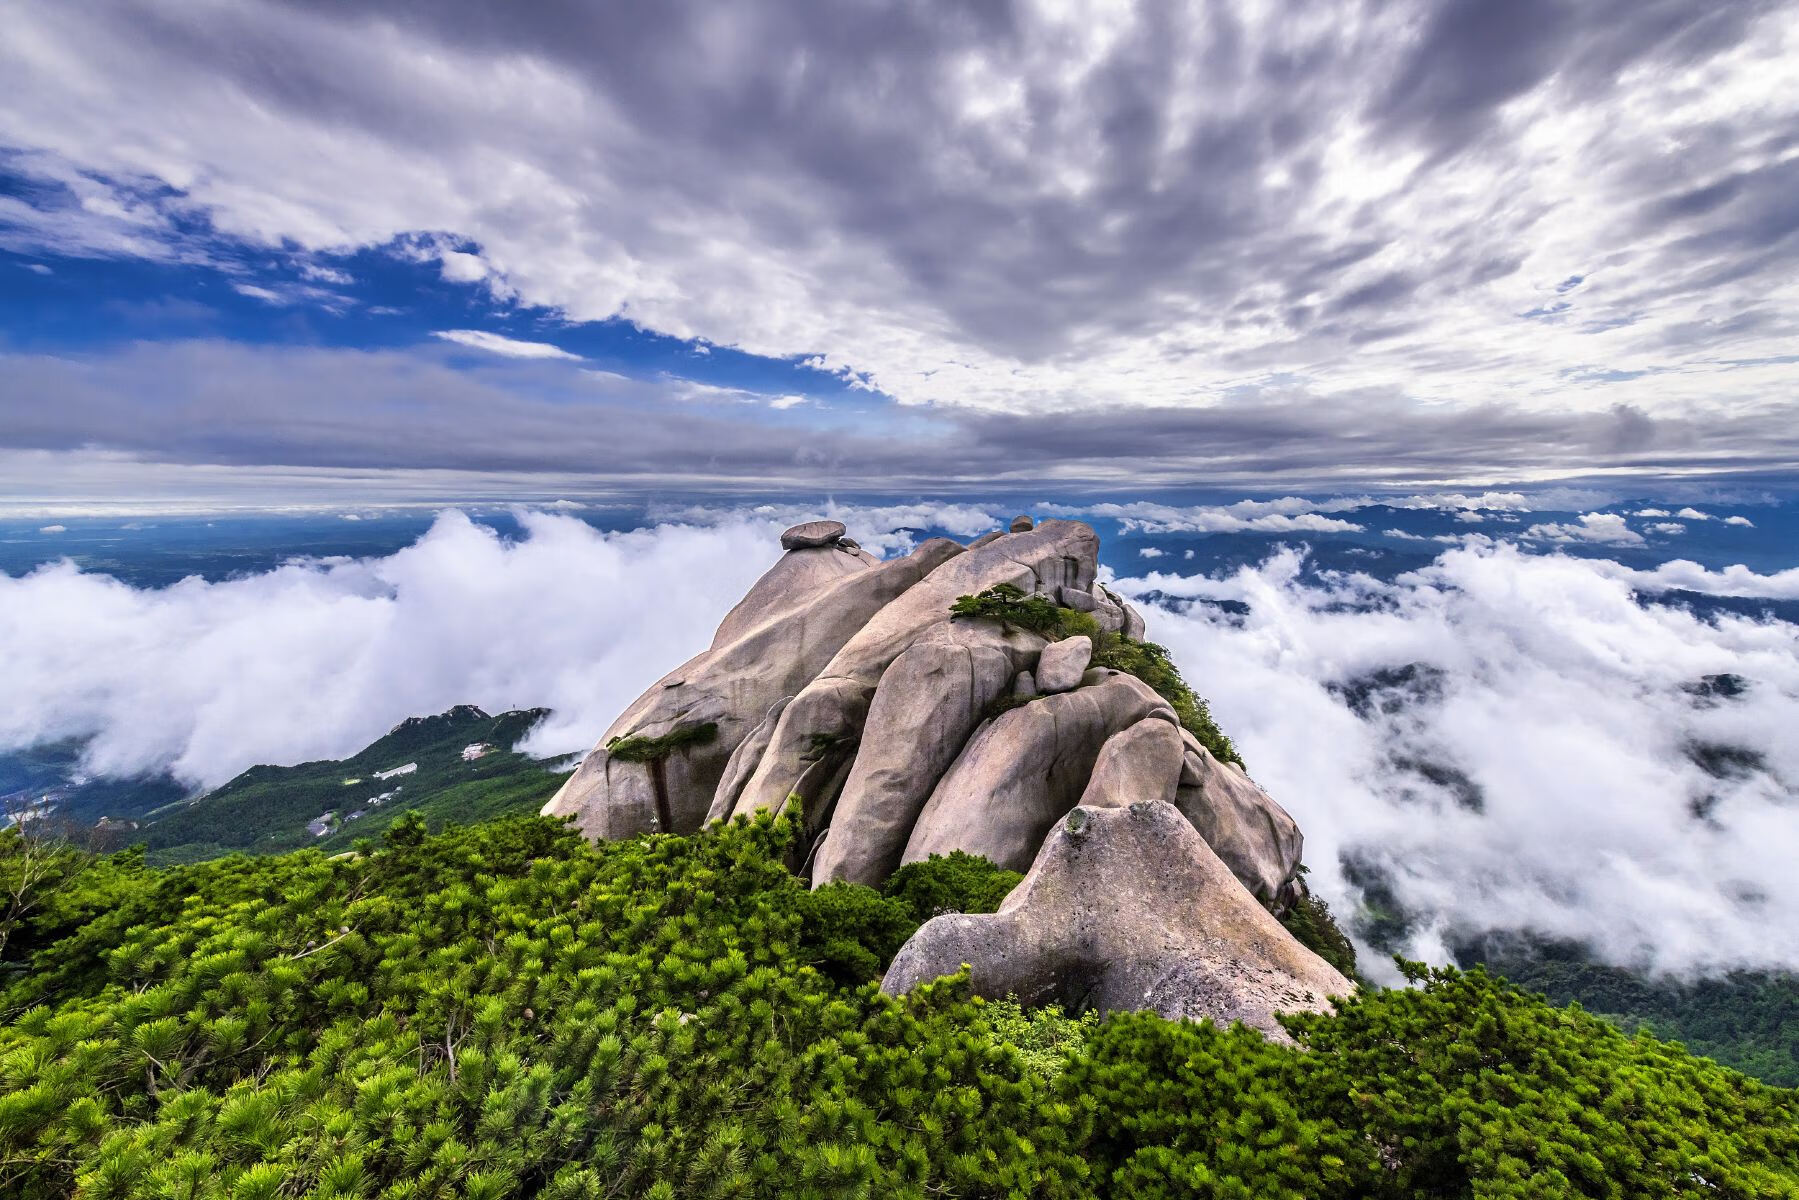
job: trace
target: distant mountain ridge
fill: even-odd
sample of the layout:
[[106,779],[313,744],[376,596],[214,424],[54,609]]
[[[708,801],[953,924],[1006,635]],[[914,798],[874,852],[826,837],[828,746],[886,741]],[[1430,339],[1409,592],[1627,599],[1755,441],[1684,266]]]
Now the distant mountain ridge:
[[193,799],[159,809],[142,822],[131,840],[144,842],[154,862],[193,861],[235,851],[276,852],[305,847],[344,848],[357,838],[377,836],[402,813],[416,812],[431,825],[480,820],[534,809],[555,791],[565,776],[515,748],[549,710],[536,708],[491,715],[472,705],[458,705],[437,715],[408,718],[353,756],[287,766],[255,765],[223,785]]

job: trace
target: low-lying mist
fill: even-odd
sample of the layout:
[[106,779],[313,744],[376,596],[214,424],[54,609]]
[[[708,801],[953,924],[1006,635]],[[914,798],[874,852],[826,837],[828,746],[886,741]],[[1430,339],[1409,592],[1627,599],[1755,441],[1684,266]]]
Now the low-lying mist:
[[[1587,941],[1614,962],[1678,972],[1799,964],[1799,678],[1799,625],[1730,615],[1701,616],[1652,596],[1671,587],[1744,595],[1784,592],[1786,581],[1743,571],[1629,571],[1610,561],[1525,553],[1500,543],[1462,546],[1394,582],[1306,570],[1303,550],[1284,550],[1224,578],[1154,574],[1114,584],[1144,599],[1152,638],[1165,643],[1265,785],[1302,823],[1314,888],[1389,947],[1438,961],[1459,938],[1493,928]],[[0,708],[0,751],[63,738],[88,739],[88,770],[117,777],[165,770],[196,786],[215,786],[251,765],[348,756],[403,719],[460,704],[554,710],[524,748],[545,757],[583,751],[646,685],[707,645],[717,621],[778,554],[777,535],[791,513],[674,514],[680,522],[624,533],[600,533],[573,516],[526,513],[516,542],[450,511],[414,544],[388,557],[297,562],[250,577],[141,590],[64,563],[0,582],[0,652],[9,684]],[[839,513],[868,545],[904,548],[911,509]]]

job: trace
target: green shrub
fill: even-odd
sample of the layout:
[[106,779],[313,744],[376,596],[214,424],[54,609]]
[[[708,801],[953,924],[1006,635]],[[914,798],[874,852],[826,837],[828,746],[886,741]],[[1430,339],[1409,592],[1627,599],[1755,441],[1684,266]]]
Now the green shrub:
[[924,861],[904,865],[889,878],[882,888],[884,896],[905,906],[917,924],[935,916],[948,912],[985,913],[996,911],[1001,903],[1023,877],[1020,873],[1001,868],[982,856],[955,851],[946,856],[934,854]]
[[1302,864],[1298,898],[1279,918],[1283,926],[1301,943],[1349,979],[1359,980],[1358,965],[1354,945],[1337,924],[1326,902],[1312,893],[1302,879],[1306,869]]
[[93,863],[53,916],[27,918],[15,944],[36,946],[30,969],[7,985],[0,1034],[0,1193],[10,1200],[344,1196],[413,1200],[459,1197],[966,1198],[1228,1197],[1246,1200],[1346,1197],[1792,1197],[1799,1152],[1799,1100],[1647,1036],[1629,1038],[1578,1009],[1556,1010],[1479,972],[1413,970],[1414,989],[1364,989],[1331,1014],[1291,1018],[1292,1047],[1245,1030],[1131,1014],[1100,1019],[975,1000],[964,975],[887,998],[860,971],[939,895],[995,899],[999,874],[977,862],[942,860],[885,895],[847,885],[814,893],[780,865],[795,837],[793,821],[760,816],[689,837],[658,835],[598,845],[543,817],[508,818],[334,859],[312,850],[154,870],[130,859]]
[[613,759],[628,762],[648,762],[665,758],[671,754],[686,747],[710,743],[718,737],[717,723],[707,722],[677,727],[666,734],[655,737],[635,736],[615,738],[607,743],[606,750]]

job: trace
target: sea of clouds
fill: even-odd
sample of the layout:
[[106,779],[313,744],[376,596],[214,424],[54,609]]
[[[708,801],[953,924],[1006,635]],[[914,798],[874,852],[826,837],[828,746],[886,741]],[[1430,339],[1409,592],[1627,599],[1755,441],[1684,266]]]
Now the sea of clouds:
[[[1390,581],[1305,570],[1304,549],[1284,549],[1224,577],[1148,573],[1113,585],[1143,600],[1152,638],[1167,644],[1264,784],[1302,823],[1315,887],[1342,912],[1360,903],[1345,861],[1381,876],[1413,920],[1407,952],[1440,960],[1457,937],[1487,929],[1525,929],[1589,941],[1614,961],[1680,972],[1799,962],[1799,641],[1799,625],[1735,616],[1702,617],[1657,596],[1672,589],[1758,596],[1794,594],[1799,578],[1671,563],[1650,572],[1480,539],[1444,551],[1429,568]],[[347,756],[404,718],[471,702],[491,711],[540,705],[553,710],[526,747],[546,757],[583,751],[643,687],[706,645],[718,620],[777,555],[778,531],[807,511],[755,507],[727,512],[668,511],[650,528],[607,534],[569,515],[524,511],[516,540],[448,511],[416,543],[386,557],[297,561],[260,575],[142,590],[64,563],[0,581],[0,656],[10,676],[0,711],[0,751],[68,737],[89,739],[88,769],[113,776],[167,769],[195,786],[214,786],[252,765]],[[911,544],[903,526],[929,524],[966,536],[993,527],[1001,514],[960,507],[837,510],[865,544],[893,553]],[[1700,681],[1730,674],[1748,685],[1728,697]]]

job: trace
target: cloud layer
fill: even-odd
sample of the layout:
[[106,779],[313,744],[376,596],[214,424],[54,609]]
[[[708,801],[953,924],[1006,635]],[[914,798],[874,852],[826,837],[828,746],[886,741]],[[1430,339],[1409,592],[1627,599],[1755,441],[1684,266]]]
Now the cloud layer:
[[[1794,571],[1765,575],[1673,562],[1652,570],[1490,544],[1459,547],[1394,582],[1302,570],[1301,552],[1287,550],[1223,579],[1151,573],[1113,585],[1155,599],[1149,623],[1244,752],[1254,773],[1303,824],[1315,885],[1346,915],[1361,902],[1344,862],[1384,875],[1415,921],[1408,950],[1437,959],[1454,935],[1520,926],[1591,941],[1616,960],[1687,972],[1754,963],[1799,968],[1799,823],[1799,626],[1639,602],[1639,594],[1675,590],[1770,597],[1799,597]],[[569,516],[528,513],[515,543],[450,512],[414,545],[385,558],[294,563],[257,576],[144,591],[63,565],[0,581],[0,660],[8,662],[10,702],[0,706],[0,749],[65,737],[92,737],[91,769],[115,775],[162,767],[210,785],[256,764],[348,755],[403,718],[460,704],[555,708],[530,745],[544,755],[583,751],[644,686],[702,647],[719,618],[776,556],[779,529],[811,511],[766,507],[725,512],[670,509],[656,527],[606,535]],[[964,505],[833,509],[865,544],[900,551],[920,524],[981,533],[1001,514]]]
[[[1174,598],[1183,611],[1151,610],[1150,637],[1164,641],[1247,757],[1254,774],[1296,815],[1307,835],[1307,859],[1332,902],[1357,903],[1341,866],[1345,859],[1386,878],[1402,906],[1417,916],[1407,949],[1417,956],[1441,960],[1448,940],[1485,929],[1525,929],[1590,941],[1615,961],[1682,972],[1745,964],[1799,966],[1799,885],[1788,865],[1799,855],[1799,744],[1799,625],[1726,616],[1703,620],[1683,608],[1637,602],[1633,583],[1769,594],[1790,591],[1792,580],[1672,564],[1658,572],[1632,572],[1612,563],[1489,545],[1448,550],[1430,567],[1387,585],[1363,576],[1302,574],[1300,551],[1285,551],[1223,580],[1151,575],[1114,586]],[[1742,696],[1724,697],[1701,681],[1726,674],[1748,681]],[[1241,602],[1242,612],[1178,599]]]
[[[1790,431],[1799,299],[1799,165],[1789,135],[1799,102],[1784,82],[1799,47],[1799,14],[1787,3],[1322,0],[1304,4],[798,4],[519,5],[477,0],[404,7],[271,0],[91,6],[29,0],[14,6],[1,56],[0,139],[36,190],[0,203],[1,245],[32,252],[204,260],[243,245],[332,265],[335,252],[376,245],[438,259],[445,277],[585,320],[622,317],[649,329],[778,357],[806,356],[902,400],[1010,413],[1145,408],[1113,432],[1087,416],[1081,428],[1141,455],[1162,435],[1222,439],[1211,465],[1232,468],[1231,444],[1279,469],[1367,458],[1358,442],[1397,410],[1408,435],[1382,447],[1395,473],[1464,447],[1472,474],[1496,455],[1518,467],[1539,448],[1590,464],[1650,455],[1794,460],[1790,436],[1758,450],[1748,429],[1708,433],[1721,421]],[[1034,431],[1022,425],[983,429],[1029,458]]]

